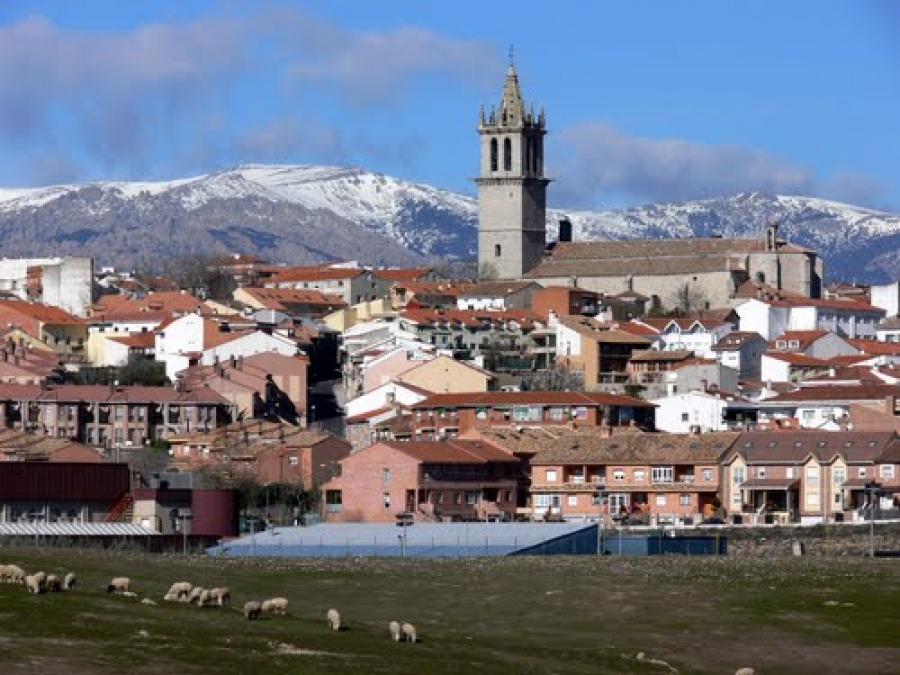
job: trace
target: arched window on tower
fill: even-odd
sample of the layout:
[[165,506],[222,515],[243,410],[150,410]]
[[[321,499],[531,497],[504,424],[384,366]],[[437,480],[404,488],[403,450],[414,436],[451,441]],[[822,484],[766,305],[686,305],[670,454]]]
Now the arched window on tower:
[[532,161],[533,143],[533,139],[527,138],[525,142],[525,151],[524,166],[525,172],[529,172],[531,165]]
[[490,171],[495,173],[498,169],[498,142],[496,138],[492,138],[490,142]]
[[501,255],[501,245],[496,243],[495,248],[495,257],[500,259]]
[[537,139],[533,139],[533,150],[531,156],[532,165],[531,169],[532,173],[540,175],[540,154],[541,144]]
[[504,138],[504,170],[508,172],[512,170],[512,141],[508,138]]

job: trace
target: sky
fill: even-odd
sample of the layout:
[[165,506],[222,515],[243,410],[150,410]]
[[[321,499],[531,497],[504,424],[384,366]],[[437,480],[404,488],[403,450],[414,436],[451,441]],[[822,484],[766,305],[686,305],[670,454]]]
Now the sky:
[[545,106],[549,131],[545,151],[552,207],[601,208],[714,197],[748,191],[815,196],[900,212],[900,3],[889,0],[644,0],[568,0],[514,3],[477,0],[321,0],[317,2],[185,0],[3,0],[0,4],[0,187],[26,187],[104,180],[168,180],[224,170],[242,163],[350,165],[472,195],[478,166],[477,110],[498,102],[511,48],[525,98]]

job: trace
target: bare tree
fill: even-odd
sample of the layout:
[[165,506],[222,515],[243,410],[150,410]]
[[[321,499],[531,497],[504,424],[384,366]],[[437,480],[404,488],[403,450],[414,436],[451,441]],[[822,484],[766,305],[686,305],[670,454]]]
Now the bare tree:
[[525,391],[584,391],[584,379],[582,371],[566,368],[557,364],[547,369],[528,374],[522,377],[520,383],[521,389]]
[[709,308],[709,304],[708,297],[703,289],[695,285],[694,286],[687,282],[677,287],[669,299],[670,314],[677,316],[689,316],[693,314],[699,313]]

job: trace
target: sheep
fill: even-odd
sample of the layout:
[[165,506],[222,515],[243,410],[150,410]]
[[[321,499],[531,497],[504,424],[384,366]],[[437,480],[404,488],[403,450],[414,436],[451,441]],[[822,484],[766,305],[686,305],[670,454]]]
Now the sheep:
[[200,586],[194,586],[187,598],[187,602],[192,603],[198,601],[201,595],[205,589]]
[[164,601],[171,602],[175,602],[179,600],[178,596],[172,593],[166,593],[163,598]]
[[211,600],[221,606],[230,605],[230,590],[226,587],[217,587],[210,590]]
[[36,575],[27,575],[25,580],[25,584],[29,592],[35,594],[41,594],[43,591],[43,587],[40,583]]
[[180,598],[182,596],[190,596],[193,589],[193,585],[185,581],[173,583],[168,592],[168,594],[173,594],[176,598]]
[[209,589],[203,589],[199,595],[198,594],[197,603],[197,607],[204,607],[213,604],[211,592]]
[[26,575],[23,569],[17,565],[12,564],[6,566],[10,575],[10,582],[16,584],[25,584]]
[[114,592],[119,594],[129,591],[130,579],[127,577],[114,577],[107,586],[107,592]]
[[11,579],[12,575],[9,565],[2,564],[4,565],[0,565],[0,583],[11,583]]
[[63,590],[68,591],[74,591],[76,584],[76,576],[74,572],[70,572],[65,575],[63,582]]
[[395,621],[391,621],[389,624],[389,630],[392,638],[395,642],[399,642],[401,639],[401,628],[399,622]]
[[281,597],[264,600],[262,604],[262,611],[267,613],[284,615],[286,613],[288,605],[288,599]]
[[62,583],[58,575],[54,574],[47,575],[46,584],[46,588],[47,592],[60,592],[62,589]]
[[340,630],[340,615],[337,609],[332,608],[327,611],[327,620],[331,629],[336,631]]
[[735,675],[755,675],[755,669],[748,667],[742,667],[735,672]]
[[415,627],[411,623],[404,622],[402,625],[401,630],[407,641],[416,642],[417,640],[417,635]]
[[123,597],[135,598],[139,595],[135,592],[127,590],[120,592]]
[[245,603],[243,610],[245,618],[249,620],[254,620],[259,618],[262,610],[262,604],[258,601],[249,601]]
[[37,581],[41,588],[42,592],[46,590],[47,578],[47,574],[42,571],[40,571],[34,574]]

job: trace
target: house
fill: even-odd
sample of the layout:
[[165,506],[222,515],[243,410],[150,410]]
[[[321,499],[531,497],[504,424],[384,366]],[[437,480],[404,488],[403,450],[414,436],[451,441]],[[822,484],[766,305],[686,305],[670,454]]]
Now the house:
[[769,351],[773,351],[800,354],[815,358],[827,360],[840,356],[851,356],[859,353],[858,349],[847,340],[833,333],[820,330],[811,330],[807,331],[787,331],[769,343]]
[[868,432],[846,431],[838,433],[799,431],[753,432],[741,434],[722,463],[722,500],[730,514],[740,515],[750,523],[796,522],[811,523],[860,519],[860,510],[867,502],[866,484],[873,481],[881,482],[887,497],[884,506],[890,508],[892,495],[900,492],[900,440],[893,432]]
[[370,300],[388,297],[393,281],[384,276],[380,276],[373,270],[351,265],[324,264],[311,266],[286,268],[273,275],[264,283],[264,287],[311,290],[316,290],[330,296],[337,296],[348,306]]
[[823,331],[847,338],[875,338],[876,326],[885,315],[885,310],[857,300],[820,300],[802,297],[791,294],[779,294],[777,298],[765,299],[752,298],[734,308],[740,317],[739,330],[758,332],[770,341],[789,331]]
[[870,291],[870,301],[872,305],[885,310],[887,318],[896,318],[900,313],[900,280],[896,280],[886,284],[876,285],[871,286]]
[[341,297],[334,295],[327,295],[317,290],[286,288],[240,287],[233,291],[234,301],[254,310],[266,309],[281,312],[292,318],[297,317],[321,318],[347,306]]
[[234,422],[211,431],[173,436],[171,440],[171,464],[181,470],[193,470],[201,467],[216,468],[235,474],[252,477],[260,484],[294,485],[309,490],[324,483],[336,469],[336,463],[350,454],[350,443],[327,432],[304,429],[286,423],[259,420]]
[[193,429],[212,428],[230,422],[234,415],[233,407],[228,400],[208,388],[101,385],[40,385],[0,384],[0,426],[20,430],[40,431],[51,437],[73,439],[93,446],[110,447],[114,445],[135,446]]
[[393,284],[390,291],[391,308],[398,311],[410,306],[421,308],[438,308],[449,309],[457,306],[457,297],[468,284],[445,280],[441,281],[398,281]]
[[83,319],[73,315],[58,307],[19,300],[0,299],[0,326],[19,329],[48,346],[55,352],[71,362],[83,362],[85,358],[85,344],[88,338],[87,327]]
[[650,400],[656,407],[655,416],[656,430],[671,433],[709,432],[739,430],[746,429],[757,420],[756,405],[736,394],[719,391],[695,390]]
[[634,350],[628,362],[627,371],[632,382],[643,385],[651,384],[663,384],[666,380],[666,374],[685,364],[695,361],[694,352],[682,350],[659,351],[652,349],[643,350]]
[[65,312],[83,318],[91,301],[94,272],[93,259],[79,256],[45,258],[5,258],[0,261],[0,291],[24,301],[29,301],[59,308]]
[[712,347],[712,351],[720,364],[738,371],[739,378],[743,380],[759,380],[761,376],[761,358],[767,347],[768,343],[759,333],[746,331],[735,331],[726,335]]
[[264,352],[248,356],[232,357],[207,365],[194,365],[180,372],[178,378],[183,385],[192,389],[207,388],[219,394],[233,406],[237,413],[248,419],[279,419],[294,425],[306,427],[308,419],[308,383],[309,359],[303,355],[288,356],[274,352]]
[[539,288],[533,291],[531,308],[534,313],[543,319],[549,318],[552,313],[558,316],[578,317],[583,316],[593,317],[599,313],[599,299],[601,295],[595,292],[576,287],[566,286],[548,286]]
[[596,390],[608,385],[622,384],[628,381],[628,364],[634,351],[647,349],[651,341],[642,336],[633,334],[587,318],[575,318],[559,317],[556,326],[556,353],[557,363],[562,367],[583,373],[583,384],[586,391]]
[[411,385],[430,392],[440,393],[485,392],[493,388],[496,382],[496,377],[493,373],[472,364],[456,360],[446,355],[441,355],[432,359],[426,360],[396,376],[396,381],[407,385]]
[[363,360],[360,366],[362,382],[361,393],[368,393],[374,389],[394,380],[399,376],[407,371],[435,358],[434,350],[431,346],[421,345],[420,347],[414,348],[393,347]]
[[836,386],[832,385],[818,386],[804,386],[758,402],[760,422],[782,420],[800,428],[838,430],[848,421],[849,412],[851,404],[882,404],[889,399],[900,400],[900,384],[866,384],[862,385]]
[[879,342],[900,343],[900,317],[893,317],[884,319],[876,325],[876,338]]
[[34,340],[28,341],[21,335],[17,340],[10,336],[4,339],[0,336],[0,382],[23,384],[39,384],[43,381],[54,382],[61,382],[64,376],[62,366],[58,355],[41,343]]
[[698,319],[674,318],[658,318],[644,317],[634,322],[651,327],[659,336],[655,348],[667,351],[689,351],[701,358],[714,358],[713,348],[720,340],[733,331],[732,324],[721,321]]
[[498,281],[494,280],[475,283],[463,287],[457,295],[457,309],[475,311],[504,311],[512,309],[531,309],[532,295],[541,286],[533,281],[507,280]]
[[455,440],[435,442],[380,442],[357,452],[340,461],[340,474],[322,486],[325,492],[324,518],[328,521],[360,522],[395,522],[398,514],[409,514],[412,519],[430,521],[456,521],[502,519],[513,519],[516,510],[520,460],[512,455],[480,441]]
[[488,427],[551,427],[555,428],[575,426],[636,426],[653,428],[654,404],[638,399],[602,392],[527,391],[519,392],[494,391],[481,393],[435,394],[411,406],[414,433],[417,440],[425,440],[462,435],[472,430]]
[[101,453],[96,449],[71,440],[66,438],[54,438],[41,434],[6,428],[0,428],[0,461],[15,462],[57,462],[80,463],[98,463],[102,461]]
[[[665,394],[671,395],[693,391],[728,392],[736,392],[739,387],[739,375],[737,371],[711,359],[689,359],[675,365],[664,375]],[[648,391],[658,390],[660,386],[656,385]],[[651,398],[646,391],[642,398]]]
[[[605,520],[626,515],[634,522],[648,524],[684,522],[690,519],[697,520],[711,513],[717,503],[719,484],[719,461],[738,436],[734,433],[676,435],[643,433],[634,431],[612,432],[587,428],[549,430],[486,430],[482,432],[484,440],[518,456],[528,457],[531,481],[529,505],[531,519],[595,520],[602,515]],[[602,491],[602,503],[598,498]]]

